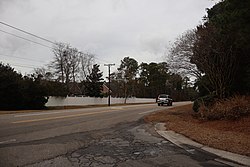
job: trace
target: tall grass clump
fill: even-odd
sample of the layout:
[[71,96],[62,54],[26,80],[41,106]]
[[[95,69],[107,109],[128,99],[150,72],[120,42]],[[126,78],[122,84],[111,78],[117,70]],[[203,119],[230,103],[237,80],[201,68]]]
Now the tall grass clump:
[[250,114],[250,97],[248,96],[235,96],[230,98],[216,101],[212,106],[208,106],[202,105],[199,107],[199,111],[198,113],[201,118],[209,120],[236,120],[243,116]]

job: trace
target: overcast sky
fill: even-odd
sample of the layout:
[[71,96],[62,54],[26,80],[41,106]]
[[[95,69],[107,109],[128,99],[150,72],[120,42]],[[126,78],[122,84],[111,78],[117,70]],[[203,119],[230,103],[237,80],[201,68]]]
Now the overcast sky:
[[[204,0],[0,0],[0,21],[9,24],[53,41],[68,43],[82,51],[87,51],[96,54],[96,63],[101,65],[101,69],[106,76],[106,68],[102,65],[105,63],[115,63],[117,66],[112,68],[112,72],[117,68],[123,58],[127,56],[134,58],[139,62],[159,62],[164,61],[164,52],[169,45],[169,42],[173,42],[176,37],[187,30],[193,28],[201,22],[203,17],[206,13],[206,8],[210,8],[218,1]],[[1,31],[4,31],[18,35],[46,45],[51,46],[51,44],[20,32],[0,24],[0,61],[11,64],[17,71],[24,73],[32,73],[32,67],[37,68],[49,63],[53,58],[53,54],[50,49],[18,38],[7,34]]]

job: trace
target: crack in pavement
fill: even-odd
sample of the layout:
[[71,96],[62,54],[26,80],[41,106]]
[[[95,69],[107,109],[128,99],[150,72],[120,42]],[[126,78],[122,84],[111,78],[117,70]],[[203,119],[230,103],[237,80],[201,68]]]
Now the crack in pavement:
[[159,136],[152,130],[153,126],[149,124],[145,124],[140,121],[137,122],[123,123],[118,124],[114,127],[109,129],[86,132],[82,135],[91,140],[79,139],[78,137],[79,142],[85,143],[83,146],[75,150],[54,158],[28,165],[25,167],[46,167],[59,166],[63,167],[70,166],[106,167],[127,166],[141,166],[145,167],[150,166],[217,166],[227,166],[219,162],[214,161],[215,157],[212,155],[205,156],[206,152],[199,156],[192,154],[183,149],[177,147]]

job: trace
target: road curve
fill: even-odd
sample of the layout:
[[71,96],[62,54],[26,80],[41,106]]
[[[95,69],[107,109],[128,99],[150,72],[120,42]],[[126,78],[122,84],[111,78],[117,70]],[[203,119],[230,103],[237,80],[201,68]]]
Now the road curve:
[[177,102],[172,106],[157,106],[157,104],[149,104],[107,107],[61,110],[56,110],[27,113],[12,114],[0,115],[0,166],[25,166],[29,167],[48,166],[138,166],[174,166],[179,165],[183,166],[187,165],[196,166],[227,166],[214,160],[217,158],[207,153],[199,152],[195,156],[175,146],[162,138],[154,132],[154,129],[140,121],[142,117],[150,113],[182,105],[189,104],[190,102]]

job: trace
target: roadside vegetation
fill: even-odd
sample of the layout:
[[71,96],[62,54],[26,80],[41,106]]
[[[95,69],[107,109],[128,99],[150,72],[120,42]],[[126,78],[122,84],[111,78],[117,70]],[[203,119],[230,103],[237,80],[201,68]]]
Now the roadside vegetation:
[[[49,96],[61,96],[59,97],[74,96],[103,97],[108,95],[108,91],[104,92],[103,89],[104,84],[108,89],[108,85],[103,78],[103,73],[99,70],[100,65],[93,63],[91,67],[87,66],[89,72],[84,74],[87,75],[80,80],[81,71],[78,66],[74,66],[75,72],[74,74],[72,65],[68,67],[69,63],[65,63],[60,71],[59,65],[54,66],[50,64],[48,69],[43,68],[34,70],[35,73],[24,76],[16,71],[11,66],[0,63],[0,95],[2,99],[0,102],[0,110],[31,109],[44,109]],[[169,71],[167,63],[164,62],[160,63],[142,63],[139,65],[135,59],[129,57],[125,57],[116,71],[111,74],[111,85],[112,97],[120,97],[127,98],[131,97],[146,98],[156,98],[158,94],[165,92],[173,97],[175,101],[191,100],[197,96],[197,92],[190,83],[187,77],[184,78],[179,75]],[[66,61],[58,58],[57,63]],[[71,71],[63,71],[66,69]],[[25,99],[26,103],[22,103]],[[52,71],[46,71],[50,69]]]
[[39,109],[44,108],[45,103],[47,102],[46,93],[45,87],[41,86],[41,81],[39,78],[23,76],[22,75],[17,73],[14,69],[7,65],[0,64],[0,109],[6,110],[21,109]]
[[204,23],[191,30],[186,32],[176,40],[169,52],[168,57],[170,63],[170,67],[175,71],[185,76],[192,76],[196,78],[195,85],[199,93],[199,97],[194,101],[193,110],[199,113],[200,118],[209,120],[232,119],[236,119],[249,114],[249,100],[250,84],[250,42],[250,26],[249,22],[250,18],[250,1],[245,0],[241,1],[233,0],[223,0],[207,10],[207,14],[204,18]]
[[[201,103],[201,106],[199,106],[199,111],[197,112],[197,116],[202,119],[211,120],[235,120],[240,118],[246,116],[250,115],[250,96],[236,96],[232,97],[225,99],[218,100],[214,102],[210,106],[202,104],[204,102],[198,102]],[[195,103],[197,103],[198,99]]]
[[[101,97],[108,96],[108,90],[103,90],[104,85],[108,89],[108,85],[103,78],[103,73],[99,70],[100,65],[94,63],[94,56],[91,54],[84,54],[66,44],[58,43],[54,48],[54,58],[46,68],[34,69],[34,73],[23,76],[8,65],[0,64],[1,73],[0,74],[0,95],[3,100],[0,100],[0,110],[31,109],[43,109],[50,95],[51,96],[59,96],[63,97],[70,96],[78,96]],[[197,96],[197,93],[187,77],[183,77],[170,71],[167,63],[164,62],[160,63],[143,63],[139,64],[134,58],[126,57],[121,61],[120,66],[111,75],[111,96],[127,98],[131,97],[148,98],[156,98],[159,93],[166,93],[172,96],[175,101],[191,100]],[[22,83],[29,83],[30,85],[24,84]],[[27,100],[24,103],[20,103],[25,100]]]

